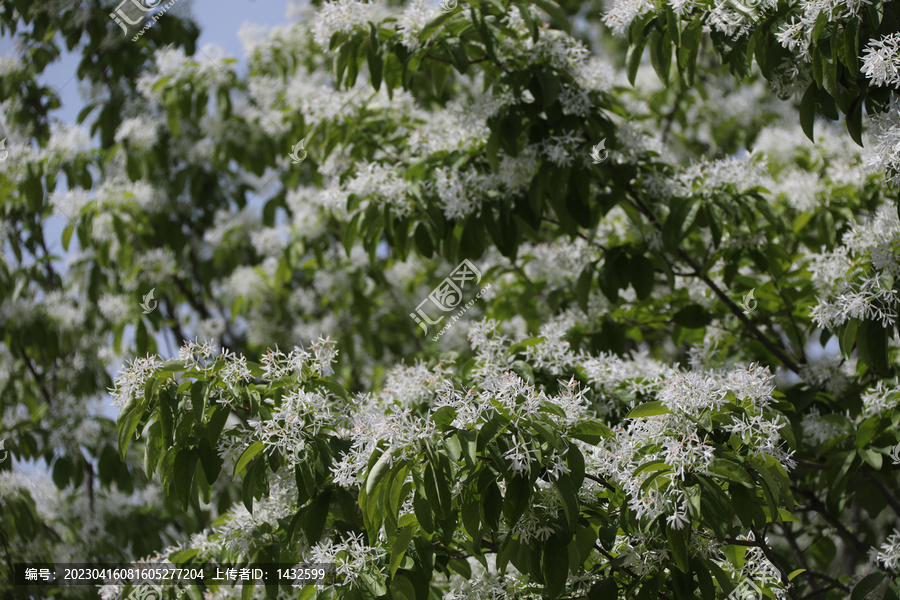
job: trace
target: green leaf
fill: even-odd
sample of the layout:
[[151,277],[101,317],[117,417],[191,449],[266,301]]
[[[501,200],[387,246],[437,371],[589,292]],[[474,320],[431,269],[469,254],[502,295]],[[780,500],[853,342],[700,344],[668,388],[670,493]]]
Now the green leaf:
[[451,507],[451,491],[449,487],[449,482],[444,478],[450,474],[446,473],[441,469],[436,468],[433,461],[429,461],[425,468],[424,477],[425,487],[429,502],[435,515],[442,519],[449,517]]
[[670,38],[674,43],[676,47],[681,44],[681,22],[679,17],[669,4],[664,4],[664,12],[666,19],[666,31]]
[[145,445],[144,464],[144,472],[149,480],[156,469],[164,449],[162,437],[160,433],[161,426],[158,422],[154,422],[149,428],[147,434],[147,440]]
[[641,37],[642,38],[629,48],[626,55],[626,70],[628,79],[631,85],[635,85],[636,75],[639,68],[646,40],[645,38]]
[[539,7],[551,17],[560,28],[567,32],[571,31],[571,25],[568,17],[564,10],[557,3],[552,0],[533,0],[535,5]]
[[605,438],[614,437],[608,426],[598,421],[592,420],[584,420],[579,422],[569,431],[569,435],[588,444],[597,445]]
[[579,276],[576,286],[576,298],[579,306],[585,314],[588,312],[588,303],[594,275],[592,265],[589,265],[584,268]]
[[307,540],[311,544],[315,544],[320,540],[326,525],[331,503],[332,491],[324,491],[315,497],[306,510],[303,521],[303,530]]
[[156,374],[159,375],[185,371],[186,367],[184,360],[170,360],[165,362],[157,369]]
[[444,12],[442,10],[441,14],[425,25],[425,26],[420,32],[418,37],[420,41],[424,41],[445,22],[452,17],[456,11]]
[[859,427],[856,437],[856,443],[857,449],[861,449],[869,443],[882,429],[880,426],[881,419],[879,415],[873,415],[862,422]]
[[682,327],[691,328],[702,328],[708,325],[712,320],[712,314],[705,308],[697,304],[691,304],[678,311],[673,317],[674,322]]
[[198,445],[199,456],[204,473],[208,482],[211,484],[215,482],[221,470],[221,467],[224,461],[213,448],[208,439],[201,438]]
[[399,530],[397,537],[393,543],[390,556],[390,573],[393,578],[403,558],[406,554],[415,532],[415,525],[410,525]]
[[524,512],[530,500],[531,490],[531,484],[528,479],[516,473],[510,480],[507,486],[507,490],[506,495],[503,501],[503,514],[510,528],[517,522]]
[[233,479],[237,479],[237,476],[252,459],[263,450],[265,446],[262,441],[256,441],[247,448],[242,454],[235,466],[233,474]]
[[614,579],[612,578],[605,578],[594,584],[587,595],[588,600],[617,600],[619,597],[619,591]]
[[556,486],[563,501],[563,506],[570,530],[574,530],[578,524],[579,512],[578,491],[570,475],[566,474],[557,479]]
[[[559,75],[549,70],[538,70],[536,75],[541,87],[543,103],[545,107],[550,107],[555,103],[559,95],[561,88]],[[503,137],[513,137],[517,132],[518,127],[510,127],[510,131],[508,135]]]
[[138,399],[133,394],[122,408],[118,417],[117,424],[118,430],[118,444],[120,456],[124,461],[126,451],[144,412],[144,408],[143,399]]
[[851,319],[846,323],[845,323],[839,337],[839,344],[842,354],[848,359],[856,341],[856,337],[860,321],[857,319]]
[[807,137],[814,142],[814,125],[816,113],[816,106],[815,101],[817,90],[815,83],[811,83],[802,97],[800,105],[800,123],[803,130]]
[[654,284],[654,271],[652,262],[644,256],[640,255],[634,257],[629,261],[631,274],[631,283],[639,300],[644,300],[649,297],[652,292]]
[[191,497],[191,490],[199,456],[196,449],[190,448],[180,450],[176,456],[174,466],[174,471],[173,475],[176,494],[183,510],[187,510],[188,505]]
[[678,199],[674,202],[670,213],[663,227],[663,243],[666,248],[671,251],[676,251],[680,243],[693,224],[702,205],[698,199],[693,197]]
[[533,337],[512,345],[509,349],[509,355],[515,355],[529,347],[534,346],[547,340],[543,337]]
[[[367,61],[372,84],[375,90],[378,91],[382,82],[383,62],[377,43],[371,43],[367,55]],[[374,30],[374,24],[370,23],[370,24]]]
[[402,573],[391,579],[390,586],[390,595],[392,600],[416,600],[415,586],[405,574]]
[[684,573],[690,572],[688,544],[688,537],[690,534],[690,527],[683,527],[680,531],[669,527],[665,527],[665,532],[667,540],[677,567]]
[[846,124],[851,137],[860,147],[863,147],[862,136],[862,111],[864,98],[861,94],[852,102],[847,113]]
[[541,565],[541,572],[545,583],[547,595],[551,598],[557,598],[563,593],[568,578],[569,566],[568,546],[561,541],[557,535],[551,535],[544,544]]
[[658,31],[653,31],[648,38],[648,44],[650,48],[651,56],[651,64],[662,82],[667,83],[671,64],[671,52],[672,48],[670,40],[668,36],[662,34]]
[[888,359],[888,342],[889,336],[888,332],[879,321],[866,320],[861,323],[858,330],[857,341],[860,357],[864,363],[880,376],[885,377],[890,376],[890,367]]
[[191,408],[194,419],[197,423],[201,423],[205,409],[206,393],[205,395],[207,383],[204,381],[195,381],[191,386]]
[[714,475],[743,485],[747,488],[754,489],[756,485],[755,482],[748,472],[735,462],[726,459],[716,458],[711,461],[708,466],[709,472]]
[[851,593],[851,600],[862,600],[868,597],[882,582],[886,575],[885,573],[880,572],[876,572],[868,575],[861,580],[854,587]]
[[367,478],[365,487],[367,496],[373,497],[376,487],[390,470],[393,455],[392,451],[387,451],[382,455],[371,469]]
[[628,419],[647,417],[666,414],[670,414],[671,410],[661,401],[653,401],[641,404],[632,409],[625,417]]
[[314,381],[316,385],[320,386],[326,389],[329,393],[346,401],[350,401],[350,397],[347,391],[339,384],[331,380],[323,378],[319,378]]
[[65,251],[68,251],[72,235],[73,235],[75,228],[74,224],[70,224],[66,226],[63,232],[62,240],[62,244]]
[[434,251],[434,244],[430,233],[427,226],[423,223],[419,223],[414,234],[414,240],[419,251],[425,258],[432,258]]

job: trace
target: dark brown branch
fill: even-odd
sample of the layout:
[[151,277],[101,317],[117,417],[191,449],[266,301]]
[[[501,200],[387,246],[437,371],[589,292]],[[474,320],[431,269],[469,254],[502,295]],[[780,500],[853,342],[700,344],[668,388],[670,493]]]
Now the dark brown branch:
[[21,355],[25,362],[29,372],[30,372],[43,396],[48,405],[52,406],[53,404],[52,398],[46,389],[43,384],[43,379],[37,371],[34,365],[28,355],[24,345],[20,345],[19,347]]
[[[636,581],[638,581],[642,578],[629,567],[623,565],[620,567],[613,567],[611,563],[616,560],[598,544],[594,546],[610,563],[610,567],[615,568],[627,574]],[[657,595],[666,600],[671,600],[669,596],[660,591]]]
[[[753,322],[749,320],[738,305],[706,275],[702,271],[699,266],[680,246],[677,250],[679,255],[695,272],[699,273],[699,277],[708,287],[750,331],[757,340],[786,366],[796,373],[799,373],[799,365],[791,358],[778,346],[762,333]],[[659,231],[663,230],[662,226],[651,211],[643,203],[633,189],[629,185],[628,190],[634,207],[650,219]]]
[[609,482],[602,478],[593,475],[585,472],[585,477],[602,485],[611,491],[616,491],[616,488],[609,483]]
[[850,532],[843,523],[830,514],[825,506],[819,498],[807,491],[802,489],[797,486],[792,485],[791,489],[809,499],[809,504],[805,509],[814,511],[820,514],[828,523],[834,527],[845,541],[849,543],[851,549],[861,557],[867,557],[867,547]]
[[881,481],[871,473],[866,472],[866,477],[874,484],[897,515],[900,515],[900,502],[889,488]]

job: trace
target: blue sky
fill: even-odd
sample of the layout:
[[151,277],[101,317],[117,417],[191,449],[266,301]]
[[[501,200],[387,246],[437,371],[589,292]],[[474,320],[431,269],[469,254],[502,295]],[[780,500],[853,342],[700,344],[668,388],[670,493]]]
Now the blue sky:
[[[201,29],[198,47],[208,43],[222,46],[227,54],[237,58],[242,66],[246,65],[237,32],[243,23],[252,23],[271,26],[285,23],[288,0],[241,0],[224,3],[220,0],[180,0],[176,6],[186,5]],[[40,81],[58,92],[62,101],[62,108],[55,113],[56,117],[67,123],[74,123],[82,103],[78,90],[78,81],[74,76],[79,60],[79,55],[64,53],[62,59],[47,68]],[[0,42],[0,56],[12,56],[13,42],[9,37],[1,37]],[[165,15],[155,26],[165,27]]]

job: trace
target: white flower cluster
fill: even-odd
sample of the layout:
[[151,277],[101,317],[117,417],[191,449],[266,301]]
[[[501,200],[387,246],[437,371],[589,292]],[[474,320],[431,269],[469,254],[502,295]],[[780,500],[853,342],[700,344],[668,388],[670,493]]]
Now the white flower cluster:
[[877,554],[876,560],[887,569],[894,571],[900,569],[900,531],[895,530],[881,546]]
[[357,28],[366,27],[369,22],[378,23],[392,14],[383,1],[364,2],[357,0],[337,0],[323,3],[321,7],[317,12],[312,27],[315,42],[324,49],[328,49],[331,38],[335,33],[352,31]]
[[[720,567],[740,581],[738,589],[747,589],[747,582],[751,580],[756,588],[764,586],[774,592],[776,600],[786,600],[790,597],[787,589],[782,583],[781,574],[777,566],[770,561],[760,547],[756,546],[745,546],[744,565],[740,570],[736,570],[731,562],[726,560],[717,561]],[[740,535],[737,539],[751,542],[755,540],[755,536],[751,533],[746,535]],[[763,541],[768,544],[768,539],[764,538]]]
[[677,179],[683,195],[701,195],[706,198],[727,189],[746,190],[750,188],[767,186],[770,180],[765,172],[765,161],[761,159],[729,157],[712,161],[704,161],[693,165],[685,170]]
[[200,49],[204,56],[200,61],[187,56],[182,48],[170,47],[163,48],[154,54],[156,71],[139,75],[137,82],[137,89],[148,101],[160,103],[166,98],[166,91],[186,88],[205,89],[215,88],[227,82],[235,73],[228,68],[233,59],[226,59],[221,48],[207,44]]
[[896,408],[900,400],[900,391],[895,386],[895,384],[885,384],[885,380],[879,380],[874,388],[867,389],[862,395],[863,409],[860,420],[890,409]]
[[146,150],[154,146],[158,139],[157,123],[149,119],[142,117],[135,117],[123,120],[118,129],[115,136],[116,143],[127,143],[130,149],[137,149]]
[[386,551],[379,546],[366,544],[362,534],[349,533],[343,536],[337,542],[332,538],[327,538],[313,546],[309,553],[309,562],[316,563],[334,563],[336,567],[336,574],[343,576],[345,584],[354,585],[359,577],[370,569],[382,570],[381,559],[386,555]]
[[339,351],[336,347],[336,342],[327,337],[320,337],[306,349],[296,347],[287,355],[275,348],[274,350],[270,349],[261,358],[264,375],[267,379],[275,380],[290,375],[300,375],[305,367],[310,368],[316,376],[326,376],[332,373],[332,366]]
[[527,593],[529,583],[527,579],[511,566],[505,574],[498,573],[492,562],[488,562],[488,568],[472,558],[468,558],[473,576],[467,579],[454,573],[450,580],[450,591],[444,595],[444,600],[508,600],[513,597],[522,600],[530,600],[539,596]]
[[442,167],[434,170],[434,181],[430,182],[440,200],[444,213],[449,220],[462,220],[467,216],[480,210],[481,204],[483,199],[480,191],[486,188],[485,184],[490,182],[490,178],[473,170],[460,171]]
[[[529,362],[553,373],[578,366],[597,391],[630,393],[657,398],[670,410],[670,414],[631,420],[614,431],[615,436],[596,447],[584,446],[588,468],[601,473],[627,492],[630,505],[637,515],[652,518],[665,513],[676,526],[685,523],[686,505],[682,492],[673,486],[644,489],[644,483],[653,473],[652,469],[639,472],[640,466],[659,460],[671,468],[673,477],[683,479],[687,472],[705,472],[714,450],[697,429],[696,420],[704,411],[722,409],[727,402],[741,405],[747,413],[723,428],[742,439],[749,454],[774,456],[787,469],[794,467],[790,453],[783,449],[779,431],[786,423],[782,418],[769,416],[768,410],[775,387],[769,370],[754,364],[746,368],[712,369],[685,372],[638,355],[633,361],[611,356],[592,357],[572,352],[557,330],[547,328],[541,332],[548,339],[528,348]],[[519,378],[508,373],[483,386],[490,393],[488,398],[500,403],[518,419],[527,418],[530,410],[543,399]],[[470,336],[485,370],[507,367],[503,357],[506,346],[502,337],[496,335],[496,325],[488,322],[473,328]],[[558,424],[561,430],[580,419],[592,417],[582,389],[567,398],[563,395],[548,399],[563,408],[569,419]],[[475,422],[487,408],[483,399],[471,393],[457,394],[455,406],[459,406],[458,426]],[[529,460],[525,448],[518,448],[513,457],[524,465]],[[520,403],[504,403],[504,397],[526,398]]]
[[412,0],[407,3],[403,12],[397,19],[397,31],[400,35],[400,42],[406,47],[411,50],[415,50],[419,45],[418,35],[430,21],[442,13],[438,7],[434,6],[430,7],[426,4],[426,0]]
[[808,361],[800,366],[800,378],[815,387],[823,387],[831,394],[837,398],[849,388],[851,377],[856,373],[856,359],[845,359],[841,354],[827,354],[820,357],[808,357]]
[[362,197],[373,195],[377,197],[382,201],[389,204],[398,211],[404,214],[412,210],[411,183],[404,179],[396,167],[377,163],[365,163],[360,165],[354,177],[346,185],[347,192]]
[[157,355],[149,355],[145,358],[135,358],[128,364],[123,366],[114,382],[114,387],[110,391],[114,398],[113,405],[121,407],[125,405],[132,397],[136,399],[143,399],[144,397],[146,383],[163,362]]
[[875,143],[870,149],[867,166],[874,168],[876,172],[885,173],[888,180],[895,185],[900,185],[900,102],[896,94],[892,94],[890,103],[885,111],[870,116],[870,127],[868,133],[874,139]]
[[803,416],[802,429],[804,436],[813,446],[817,446],[845,432],[839,427],[823,419],[817,407],[813,407]]
[[811,316],[820,327],[833,328],[853,319],[880,321],[886,328],[897,320],[897,312],[900,307],[900,300],[890,281],[898,275],[900,255],[900,222],[893,207],[883,204],[874,216],[865,220],[858,220],[844,236],[843,245],[833,251],[810,255],[809,259],[814,281],[819,292],[818,303],[811,311]]
[[877,86],[891,86],[896,87],[900,82],[900,33],[893,33],[879,39],[871,39],[864,50],[862,72]]
[[649,0],[614,0],[605,14],[603,20],[606,26],[610,28],[615,34],[622,36],[633,20],[654,9],[657,5]]

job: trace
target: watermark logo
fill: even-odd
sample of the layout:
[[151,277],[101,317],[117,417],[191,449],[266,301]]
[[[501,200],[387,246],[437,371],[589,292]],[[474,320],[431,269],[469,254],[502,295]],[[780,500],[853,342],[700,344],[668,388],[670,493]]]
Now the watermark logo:
[[743,300],[740,304],[741,308],[744,308],[743,313],[746,315],[752,312],[757,306],[757,302],[754,296],[755,288],[752,288],[745,296],[744,294]]
[[[124,33],[128,35],[128,26],[135,26],[144,23],[142,28],[131,40],[136,42],[145,32],[159,21],[178,0],[171,0],[164,6],[160,6],[162,0],[123,0],[109,16],[121,27]],[[151,18],[147,19],[147,14],[158,7],[161,9]]]
[[741,13],[749,18],[754,19],[758,16],[762,4],[761,0],[725,0],[725,4],[730,8]]
[[726,600],[764,600],[764,595],[761,589],[750,579],[745,579],[726,598]]
[[[894,464],[900,464],[900,444],[896,444],[898,445],[893,446],[891,451],[890,456]],[[0,447],[2,447],[2,444],[0,444]]]
[[159,600],[162,596],[162,590],[160,586],[151,584],[149,585],[137,585],[129,596],[129,600]]
[[[128,25],[137,25],[143,22],[145,14],[149,12],[159,4],[162,0],[123,0],[109,16],[122,28],[124,34],[128,36]],[[132,20],[133,17],[137,17],[136,19]]]
[[[445,278],[416,308],[416,312],[409,314],[428,335],[428,325],[438,325],[446,315],[441,315],[440,312],[449,313],[460,307],[467,282],[473,281],[473,286],[481,282],[482,274],[467,258],[456,267],[449,277]],[[475,299],[471,300],[462,307],[457,314],[451,317],[444,327],[431,341],[435,341],[453,325],[491,286],[488,284],[480,290]],[[441,312],[430,311],[438,318],[432,319],[423,307],[428,301]]]
[[0,462],[1,462],[5,461],[8,456],[8,451],[4,449],[4,447],[6,439],[4,438],[5,439],[0,439]]
[[440,6],[443,12],[451,12],[457,8],[458,4],[458,0],[440,0]]
[[158,302],[154,300],[155,287],[150,292],[143,297],[143,301],[140,305],[143,310],[143,314],[148,314],[154,310],[157,306]]
[[606,137],[593,147],[591,154],[592,159],[594,164],[599,164],[605,161],[608,157],[608,152],[605,148]]
[[[307,138],[302,139],[302,140],[292,147],[292,151],[289,155],[291,159],[292,164],[300,164],[307,156],[307,152],[304,147]],[[299,155],[302,153],[302,156]]]
[[9,153],[6,148],[6,144],[7,138],[3,138],[0,142],[0,162],[4,162],[8,157]]

